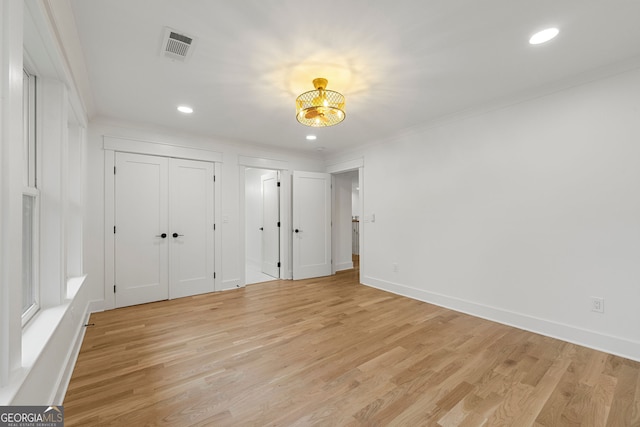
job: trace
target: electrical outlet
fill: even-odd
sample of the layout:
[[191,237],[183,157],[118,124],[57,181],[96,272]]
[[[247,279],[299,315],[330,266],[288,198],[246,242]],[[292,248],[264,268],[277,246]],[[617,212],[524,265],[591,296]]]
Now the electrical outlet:
[[397,272],[399,271],[399,267],[397,262],[396,264],[395,261],[392,265],[392,270],[393,272]]
[[605,312],[604,311],[604,298],[592,297],[591,300],[591,311],[601,313]]

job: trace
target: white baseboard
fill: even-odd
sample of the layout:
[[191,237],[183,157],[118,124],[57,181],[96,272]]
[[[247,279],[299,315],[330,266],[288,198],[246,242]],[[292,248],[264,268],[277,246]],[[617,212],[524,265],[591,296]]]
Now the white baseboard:
[[223,281],[222,283],[222,287],[221,291],[235,289],[242,287],[244,287],[240,278],[235,278],[237,279],[232,279]]
[[336,271],[341,271],[351,269],[353,269],[353,262],[351,261],[348,262],[340,263],[336,265]]
[[403,296],[436,305],[481,318],[569,342],[575,344],[616,355],[640,362],[640,342],[632,341],[624,338],[606,335],[598,332],[544,319],[513,312],[498,308],[489,306],[458,298],[427,291],[366,276],[362,276],[362,283],[366,285]]

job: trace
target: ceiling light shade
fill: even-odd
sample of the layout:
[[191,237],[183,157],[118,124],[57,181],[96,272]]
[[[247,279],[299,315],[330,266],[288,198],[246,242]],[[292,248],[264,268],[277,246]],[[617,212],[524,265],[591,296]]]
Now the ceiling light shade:
[[191,107],[183,105],[181,105],[177,107],[177,110],[181,112],[186,114],[190,114],[193,113],[193,109]]
[[314,90],[303,93],[296,99],[297,119],[301,124],[313,127],[322,127],[335,125],[343,121],[345,117],[345,97],[340,93],[326,89],[328,81],[323,78],[317,78],[313,80]]
[[544,43],[551,40],[559,34],[559,30],[556,28],[550,28],[540,31],[535,34],[530,38],[529,43],[533,45],[540,44]]

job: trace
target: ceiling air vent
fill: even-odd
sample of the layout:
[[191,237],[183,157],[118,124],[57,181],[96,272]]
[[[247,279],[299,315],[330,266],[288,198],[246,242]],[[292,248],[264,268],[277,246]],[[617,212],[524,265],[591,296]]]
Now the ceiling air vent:
[[186,61],[189,57],[193,48],[194,42],[193,38],[187,35],[179,33],[169,28],[165,28],[164,36],[163,38],[161,55],[173,60]]

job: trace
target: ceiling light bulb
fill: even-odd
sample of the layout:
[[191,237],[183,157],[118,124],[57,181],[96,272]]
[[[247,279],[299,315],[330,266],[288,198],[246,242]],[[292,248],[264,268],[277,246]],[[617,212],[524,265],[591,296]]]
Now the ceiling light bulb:
[[540,31],[535,34],[530,38],[529,43],[533,45],[541,44],[551,40],[559,34],[559,30],[556,28],[549,28],[544,30]]
[[306,138],[308,140],[315,140],[317,139],[316,135],[307,135]]
[[189,114],[193,113],[193,109],[191,107],[182,105],[177,107],[177,110],[183,113]]

